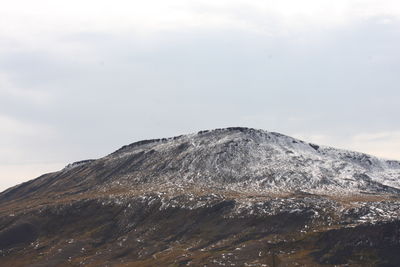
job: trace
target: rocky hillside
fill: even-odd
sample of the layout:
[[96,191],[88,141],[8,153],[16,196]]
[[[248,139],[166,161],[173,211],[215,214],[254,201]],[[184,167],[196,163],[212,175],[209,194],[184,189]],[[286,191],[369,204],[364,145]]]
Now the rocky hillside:
[[384,160],[365,154],[311,144],[281,134],[246,128],[226,128],[169,138],[141,141],[126,146],[103,158],[72,163],[57,172],[48,174],[0,193],[0,261],[8,266],[186,266],[400,266],[400,258],[395,251],[400,251],[400,162]]

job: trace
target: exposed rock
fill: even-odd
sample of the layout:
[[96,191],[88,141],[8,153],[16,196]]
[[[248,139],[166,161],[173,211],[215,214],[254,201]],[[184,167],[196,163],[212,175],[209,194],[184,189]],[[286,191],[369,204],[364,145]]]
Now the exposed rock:
[[400,162],[381,159],[365,154],[311,144],[277,133],[245,128],[236,127],[201,132],[177,137],[141,141],[125,146],[113,153],[100,159],[76,162],[57,172],[48,174],[0,193],[0,261],[7,266],[64,266],[77,265],[100,266],[294,266],[332,266],[336,265],[369,266],[400,266],[400,260],[397,255],[400,248]]

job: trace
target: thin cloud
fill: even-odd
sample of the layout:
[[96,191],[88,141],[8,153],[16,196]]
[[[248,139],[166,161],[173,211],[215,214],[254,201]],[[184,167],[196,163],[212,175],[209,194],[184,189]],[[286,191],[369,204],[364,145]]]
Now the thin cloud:
[[[381,16],[400,16],[400,4],[396,1],[389,0],[383,1],[372,0],[362,1],[338,1],[318,0],[296,1],[292,0],[276,1],[262,1],[258,0],[250,1],[239,0],[233,1],[213,1],[209,0],[195,1],[184,1],[180,0],[164,1],[156,0],[143,2],[122,0],[118,1],[96,1],[92,0],[82,1],[73,0],[67,1],[53,1],[41,0],[33,2],[26,0],[18,0],[4,4],[0,12],[1,22],[0,33],[21,38],[28,38],[35,34],[40,33],[41,37],[56,32],[71,33],[77,31],[136,32],[144,34],[166,30],[173,30],[189,28],[228,28],[265,30],[269,18],[274,17],[281,30],[296,28],[307,29],[310,25],[323,27],[348,24],[358,20]],[[277,27],[270,24],[269,27]]]
[[[15,85],[11,80],[5,73],[0,73],[0,98],[5,99],[9,98],[14,99],[18,99],[18,101],[26,101],[32,104],[37,105],[45,105],[51,102],[51,94],[47,91],[41,90],[23,89]],[[0,102],[1,104],[1,99]]]
[[[0,10],[0,148],[0,167],[22,164],[66,164],[80,159],[100,157],[130,142],[142,139],[170,136],[206,129],[238,125],[264,129],[288,134],[299,133],[311,142],[353,149],[390,158],[399,158],[390,147],[391,143],[399,143],[396,136],[383,135],[379,141],[364,137],[359,133],[397,133],[399,129],[396,114],[400,113],[398,102],[400,27],[400,4],[396,1],[278,1],[177,1],[58,1],[17,1],[5,3]],[[0,178],[5,177],[0,170]]]

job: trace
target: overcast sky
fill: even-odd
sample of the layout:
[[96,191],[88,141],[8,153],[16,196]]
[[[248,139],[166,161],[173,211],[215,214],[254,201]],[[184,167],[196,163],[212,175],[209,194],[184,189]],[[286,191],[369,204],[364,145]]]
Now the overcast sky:
[[396,0],[283,0],[277,1],[255,0],[151,0],[141,1],[115,0],[111,1],[95,0],[14,0],[3,3],[0,9],[0,191],[49,171],[56,171],[73,161],[104,156],[123,145],[142,139],[171,136],[207,129],[231,126],[246,126],[279,132],[316,143],[355,150],[393,159],[400,159],[400,2]]

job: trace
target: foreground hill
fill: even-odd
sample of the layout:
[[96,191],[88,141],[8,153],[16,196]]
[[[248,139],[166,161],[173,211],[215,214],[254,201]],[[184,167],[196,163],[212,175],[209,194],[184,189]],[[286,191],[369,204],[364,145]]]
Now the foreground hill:
[[0,193],[0,261],[8,266],[182,266],[335,266],[400,266],[400,162],[380,159],[369,155],[310,144],[281,134],[246,128],[226,128],[169,138],[141,141],[126,146],[103,158],[72,163],[59,172],[48,174]]

